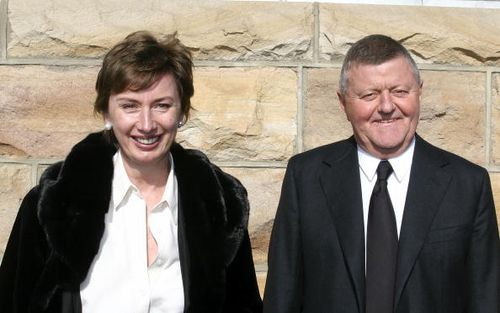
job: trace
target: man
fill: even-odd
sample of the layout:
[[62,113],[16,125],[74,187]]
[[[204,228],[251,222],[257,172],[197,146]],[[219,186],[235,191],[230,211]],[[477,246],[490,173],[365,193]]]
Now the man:
[[490,183],[486,170],[455,155],[432,146],[415,133],[419,118],[422,83],[417,66],[406,49],[396,41],[384,35],[370,35],[356,42],[347,53],[342,69],[338,94],[341,105],[353,129],[353,137],[294,156],[288,164],[270,243],[268,276],[264,297],[264,313],[327,312],[407,313],[499,312],[500,272],[500,244]]

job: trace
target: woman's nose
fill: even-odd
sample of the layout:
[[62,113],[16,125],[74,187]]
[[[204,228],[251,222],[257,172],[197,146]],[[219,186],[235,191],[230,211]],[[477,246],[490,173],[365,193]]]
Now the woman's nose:
[[140,131],[147,132],[145,133],[150,132],[154,130],[156,124],[155,124],[151,111],[146,108],[144,108],[141,112],[138,123],[138,128]]

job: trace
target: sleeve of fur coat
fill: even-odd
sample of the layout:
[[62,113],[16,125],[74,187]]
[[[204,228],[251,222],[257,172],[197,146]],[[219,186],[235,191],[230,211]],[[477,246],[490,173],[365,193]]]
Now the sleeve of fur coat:
[[36,283],[44,264],[44,260],[46,259],[47,247],[44,235],[37,218],[38,187],[34,187],[24,198],[15,221],[0,267],[0,312],[18,313],[27,312],[29,303]]
[[235,257],[229,266],[227,272],[226,283],[226,304],[224,310],[225,313],[262,313],[262,303],[259,291],[254,268],[249,237],[247,231],[245,231],[244,236],[237,253]]
[[234,251],[227,256],[228,265],[226,275],[226,297],[224,313],[262,313],[262,302],[258,287],[252,254],[251,245],[247,228],[250,208],[247,196],[247,192],[243,185],[234,177],[216,168],[224,193],[225,202],[227,207],[227,238],[226,249],[229,251]]

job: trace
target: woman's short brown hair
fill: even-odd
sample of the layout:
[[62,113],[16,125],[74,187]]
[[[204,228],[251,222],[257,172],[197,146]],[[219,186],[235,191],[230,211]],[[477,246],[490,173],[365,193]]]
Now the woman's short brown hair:
[[94,112],[102,115],[108,113],[109,96],[128,90],[139,91],[151,86],[166,74],[171,74],[175,79],[181,101],[181,109],[184,119],[188,118],[191,106],[190,99],[194,93],[192,69],[193,65],[190,51],[176,38],[175,34],[167,36],[164,40],[157,40],[151,33],[144,31],[139,31],[130,34],[122,41],[117,44],[105,55],[102,67],[98,74],[95,88],[97,93],[94,105]]

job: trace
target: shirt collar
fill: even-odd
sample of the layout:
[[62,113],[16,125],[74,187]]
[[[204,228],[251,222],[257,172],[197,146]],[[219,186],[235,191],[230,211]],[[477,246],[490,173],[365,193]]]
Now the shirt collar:
[[[410,173],[412,162],[415,144],[415,139],[414,137],[408,148],[400,155],[396,157],[388,159],[393,169],[394,175],[398,182],[402,182],[403,179]],[[375,178],[376,171],[381,159],[375,157],[370,154],[364,150],[358,145],[357,147],[358,155],[358,161],[362,172],[365,176],[370,182]]]
[[[122,202],[126,201],[131,192],[138,192],[137,188],[130,180],[125,170],[122,157],[120,150],[118,150],[113,157],[114,169],[114,173],[112,185],[112,192],[113,210],[118,210],[121,206]],[[170,170],[166,186],[160,202],[166,202],[171,209],[172,213],[176,217],[177,207],[177,181],[174,170],[174,161],[171,153],[169,153],[170,165]],[[164,207],[163,205],[158,207]]]
[[114,169],[113,179],[112,186],[112,194],[113,208],[115,211],[118,210],[122,203],[128,196],[130,192],[137,191],[137,189],[131,182],[125,170],[122,157],[119,149],[113,157]]
[[[178,192],[177,188],[178,188],[177,180],[174,169],[174,161],[171,153],[169,153],[170,165],[170,170],[167,182],[164,193],[162,197],[162,201],[166,201],[171,210],[174,217],[177,217],[177,205],[178,207],[177,200]],[[174,220],[177,224],[177,218],[174,218]]]

